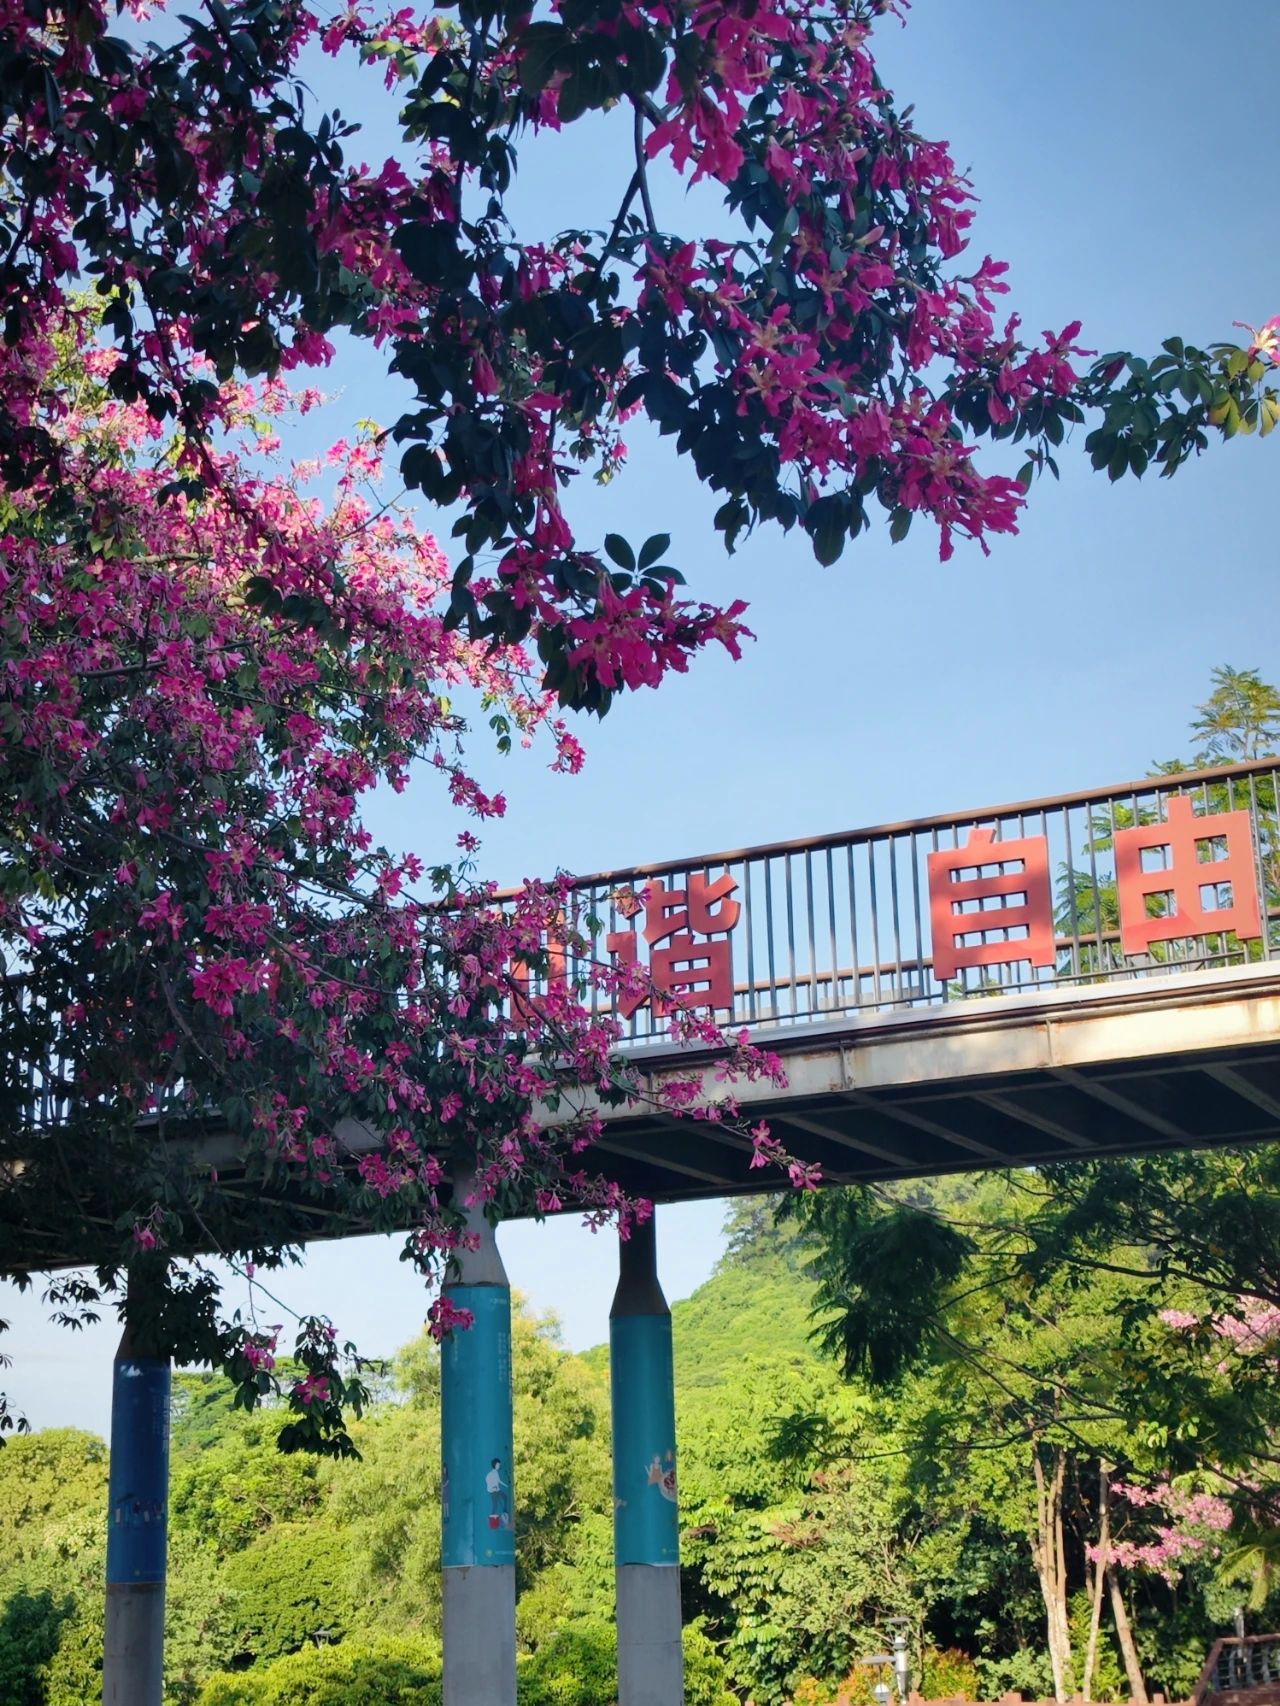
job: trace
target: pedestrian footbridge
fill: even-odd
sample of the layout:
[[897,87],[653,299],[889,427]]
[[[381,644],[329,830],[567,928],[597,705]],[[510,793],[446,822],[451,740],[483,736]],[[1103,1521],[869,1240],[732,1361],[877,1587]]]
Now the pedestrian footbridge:
[[[1103,1155],[1280,1138],[1280,760],[1266,760],[1049,798],[597,874],[574,884],[560,941],[550,941],[540,969],[515,968],[529,1003],[560,981],[581,986],[602,1009],[606,997],[590,983],[588,958],[647,968],[658,995],[621,1002],[622,1050],[652,1094],[602,1108],[603,1134],[582,1160],[635,1195],[666,1203],[777,1187],[771,1169],[752,1169],[742,1122],[669,1115],[659,1105],[664,1080],[701,1078],[709,1102],[731,1090],[753,1122],[764,1118],[788,1152],[836,1183],[1054,1163]],[[787,1082],[721,1083],[716,1049],[673,1046],[667,1028],[669,1009],[680,1000],[711,1008],[728,1031],[742,1027],[781,1058]],[[20,1187],[0,1204],[6,1272],[111,1259],[119,1243],[110,1204],[86,1216],[85,1245],[66,1250],[22,1216]],[[296,1241],[347,1235],[360,1228],[281,1186],[280,1208]],[[64,1116],[69,1088],[52,1064],[35,1085],[35,1140]],[[232,1190],[243,1163],[234,1138],[211,1125],[197,1142],[202,1158]],[[353,1159],[380,1139],[359,1127],[337,1133]]]
[[[601,921],[597,939],[619,963],[644,963],[672,996],[711,1001],[722,1021],[779,1053],[787,1075],[785,1089],[763,1081],[733,1087],[746,1113],[766,1119],[791,1154],[819,1164],[828,1181],[879,1180],[1280,1137],[1280,845],[1276,761],[1265,761],[630,870],[584,879],[576,891],[580,914]],[[607,1126],[591,1160],[629,1189],[663,1201],[734,1193],[773,1183],[745,1166],[750,1142],[716,1122],[667,1116],[648,1100],[602,1111]],[[714,1050],[672,1049],[648,1003],[630,1012],[627,1051],[655,1092],[665,1078],[701,1075],[708,1097],[723,1095]],[[546,979],[575,977],[573,953],[553,947]]]

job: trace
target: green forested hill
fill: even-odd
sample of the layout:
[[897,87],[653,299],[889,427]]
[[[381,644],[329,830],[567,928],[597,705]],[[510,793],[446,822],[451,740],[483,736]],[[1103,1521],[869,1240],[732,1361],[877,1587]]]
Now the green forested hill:
[[746,1366],[755,1364],[798,1371],[819,1365],[819,1356],[809,1336],[813,1284],[802,1274],[802,1252],[794,1234],[772,1228],[771,1199],[757,1199],[730,1211],[731,1249],[713,1277],[688,1299],[675,1303],[673,1313],[677,1387],[682,1394],[739,1380]]

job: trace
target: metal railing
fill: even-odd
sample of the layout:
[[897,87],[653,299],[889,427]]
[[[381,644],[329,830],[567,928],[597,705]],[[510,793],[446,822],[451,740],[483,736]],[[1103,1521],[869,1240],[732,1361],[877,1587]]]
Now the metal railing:
[[1194,1706],[1200,1706],[1216,1695],[1241,1691],[1268,1691],[1280,1695],[1280,1635],[1267,1635],[1222,1638],[1214,1643],[1192,1697]]
[[[611,1010],[610,997],[591,986],[591,963],[647,963],[656,982],[733,1024],[786,1025],[1033,990],[1058,989],[1280,958],[1280,759],[1267,759],[1082,792],[598,874],[575,881],[563,943],[549,943],[551,966],[527,979],[531,999],[564,976],[601,1012]],[[666,1022],[649,1001],[626,1015],[627,1039],[639,1042],[662,1035]],[[1257,930],[1241,917],[1253,892]]]
[[[733,1025],[792,1026],[855,1015],[933,1006],[1032,990],[1063,988],[1280,958],[1280,760],[1146,779],[1105,789],[598,874],[573,884],[564,941],[548,943],[549,968],[525,972],[527,1000],[546,992],[548,978],[565,978],[600,1015],[614,1010],[614,1000],[590,976],[600,962],[647,964],[657,983]],[[1199,819],[1215,817],[1201,843],[1234,859],[1231,884],[1222,883],[1198,847],[1197,890],[1211,891],[1220,926],[1182,935],[1157,885],[1140,910],[1159,933],[1142,952],[1125,945],[1117,872],[1117,837],[1139,828],[1153,843],[1180,798]],[[25,1082],[32,1123],[43,1127],[63,1120],[74,1097],[66,1063],[55,1057],[12,1064]],[[667,1035],[666,1016],[648,999],[625,1013],[625,1041],[643,1043]],[[1257,896],[1257,934],[1227,927],[1246,889]],[[940,966],[934,940],[941,927],[956,965]],[[23,1000],[22,978],[4,979],[3,998]],[[162,1092],[171,1107],[183,1106],[181,1085]],[[1174,860],[1168,881],[1186,880]],[[1243,814],[1224,827],[1221,814]],[[974,847],[974,831],[991,836]]]

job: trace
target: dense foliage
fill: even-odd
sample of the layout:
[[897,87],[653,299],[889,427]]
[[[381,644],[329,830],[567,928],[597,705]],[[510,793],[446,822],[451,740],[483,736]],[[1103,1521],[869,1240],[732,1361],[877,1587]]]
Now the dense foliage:
[[[1029,1290],[1007,1276],[1008,1226],[1032,1219],[1037,1205],[1017,1179],[994,1178],[916,1193],[914,1212],[960,1222],[1002,1279],[941,1300],[944,1328],[890,1383],[845,1378],[809,1338],[814,1278],[825,1248],[763,1201],[733,1210],[731,1248],[712,1281],[675,1308],[684,1591],[691,1706],[728,1706],[725,1686],[763,1706],[872,1706],[866,1655],[886,1649],[894,1616],[909,1619],[915,1674],[925,1695],[991,1699],[1012,1686],[1039,1697],[1054,1692],[1054,1634],[1044,1590],[1042,1524],[1061,1542],[1068,1692],[1081,1684],[1090,1649],[1089,1697],[1125,1700],[1132,1690],[1109,1602],[1090,1643],[1104,1487],[1108,1490],[1108,1551],[1142,1685],[1184,1699],[1213,1640],[1252,1593],[1255,1628],[1272,1628],[1279,1609],[1271,1573],[1234,1530],[1220,1423],[1230,1406],[1251,1424],[1231,1462],[1257,1480],[1275,1434],[1274,1340],[1187,1329],[1191,1289],[1151,1261],[1139,1276],[1091,1268]],[[354,1430],[362,1464],[278,1457],[272,1413],[237,1411],[213,1376],[178,1377],[168,1641],[171,1706],[319,1706],[363,1698],[436,1706],[439,1682],[438,1351],[427,1336],[396,1358],[393,1389]],[[547,1327],[516,1316],[518,1622],[522,1698],[603,1706],[613,1699],[612,1576],[607,1390],[599,1354],[567,1355]],[[55,1431],[16,1440],[0,1457],[0,1696],[34,1706],[81,1706],[99,1665],[105,1452],[89,1435]],[[1215,1157],[1222,1191],[1240,1158]],[[1179,1430],[1169,1426],[1175,1400],[1186,1412]]]

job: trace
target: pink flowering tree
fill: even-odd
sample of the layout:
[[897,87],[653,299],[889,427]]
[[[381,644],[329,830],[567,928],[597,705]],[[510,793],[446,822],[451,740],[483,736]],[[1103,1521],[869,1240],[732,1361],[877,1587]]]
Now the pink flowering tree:
[[[69,505],[51,510],[39,488],[14,489],[0,501],[0,717],[6,749],[0,1024],[9,1053],[31,1070],[5,1079],[0,1209],[19,1273],[72,1256],[97,1265],[97,1282],[57,1281],[53,1296],[71,1316],[132,1271],[147,1274],[130,1317],[177,1356],[224,1363],[250,1402],[273,1386],[277,1334],[223,1320],[213,1273],[179,1258],[221,1251],[251,1269],[278,1265],[290,1247],[320,1229],[409,1227],[406,1255],[431,1276],[457,1237],[458,1216],[444,1186],[450,1158],[478,1156],[482,1196],[496,1207],[572,1204],[623,1220],[646,1212],[581,1163],[604,1102],[632,1091],[608,1005],[622,974],[586,960],[604,1001],[564,981],[536,1000],[519,999],[512,968],[545,961],[548,936],[564,936],[565,885],[533,886],[503,906],[467,878],[466,851],[433,867],[375,846],[360,817],[359,798],[377,784],[403,790],[413,763],[478,821],[502,811],[463,767],[461,704],[481,706],[501,741],[543,742],[555,768],[576,770],[582,753],[518,646],[480,643],[445,622],[450,570],[435,542],[379,497],[376,444],[341,445],[330,455],[324,501],[317,467],[263,472],[290,397],[281,381],[218,387],[220,436],[203,493],[165,492],[181,450],[141,403],[112,396],[120,355],[100,342],[88,311],[72,309],[59,333],[46,382],[63,407],[47,421]],[[333,1328],[301,1323],[286,1444],[346,1449],[343,1416],[364,1390],[342,1363]],[[739,1038],[726,1042],[726,1073],[777,1071],[769,1059]],[[692,1011],[675,1017],[685,1033],[720,1042],[711,1024]],[[674,1112],[689,1105],[689,1084],[663,1091]],[[760,1128],[758,1158],[783,1158]]]
[[[1103,1563],[1110,1562],[1128,1570],[1155,1572],[1171,1585],[1176,1585],[1189,1563],[1216,1559],[1222,1556],[1224,1535],[1233,1521],[1232,1505],[1218,1493],[1160,1477],[1148,1486],[1116,1482],[1109,1487],[1115,1506],[1126,1513],[1129,1521],[1118,1525],[1123,1537],[1111,1540]],[[1099,1547],[1089,1548],[1093,1561],[1099,1561]]]
[[[433,502],[462,505],[448,619],[480,639],[534,642],[545,685],[565,703],[603,710],[619,688],[654,684],[708,639],[736,648],[742,612],[687,601],[660,547],[577,540],[562,498],[577,471],[611,475],[623,457],[622,423],[641,409],[720,498],[714,523],[728,545],[764,520],[804,530],[825,563],[882,514],[897,539],[920,517],[937,528],[944,558],[956,540],[1014,531],[1032,477],[1048,468],[1070,425],[1089,419],[1088,453],[1111,476],[1174,471],[1215,436],[1275,426],[1277,321],[1206,352],[1173,337],[1151,361],[1116,353],[1090,364],[1075,324],[1030,342],[1003,308],[1005,265],[965,250],[974,200],[946,145],[923,135],[876,74],[872,33],[893,0],[561,0],[547,9],[479,0],[387,16],[363,0],[322,18],[297,0],[210,1],[204,17],[171,21],[163,46],[138,47],[142,25],[119,33],[101,0],[6,0],[0,38],[0,311],[3,321],[0,469],[13,486],[61,489],[61,448],[45,409],[48,337],[77,278],[92,280],[118,357],[112,391],[182,431],[179,483],[207,483],[220,380],[326,362],[336,328],[374,339],[407,389],[395,434],[403,477]],[[508,219],[507,190],[541,137],[593,114],[626,129],[632,155],[609,230],[518,231]],[[299,73],[321,51],[402,110],[401,146],[377,169],[347,159],[352,124],[311,104]],[[717,187],[727,209],[721,237],[664,230],[656,218],[648,176],[660,169]],[[1019,477],[982,469],[981,440],[1012,440],[1026,451]]]
[[[227,1363],[250,1396],[272,1380],[272,1337],[222,1323],[212,1276],[174,1266],[184,1251],[219,1249],[268,1265],[310,1224],[415,1224],[409,1255],[430,1268],[456,1234],[440,1187],[446,1158],[477,1148],[486,1201],[642,1213],[581,1168],[592,1100],[630,1093],[603,967],[603,1020],[568,986],[513,1007],[511,965],[538,961],[566,906],[554,882],[499,908],[441,848],[426,871],[371,844],[357,801],[421,763],[478,819],[500,810],[465,769],[456,700],[484,702],[502,733],[550,741],[555,763],[574,769],[580,753],[555,706],[605,711],[617,692],[656,684],[714,643],[737,655],[745,610],[688,596],[664,538],[578,540],[564,501],[578,471],[610,477],[624,458],[623,423],[643,410],[719,499],[714,523],[728,546],[763,521],[803,530],[825,563],[882,514],[895,540],[921,515],[941,545],[1014,530],[1029,485],[1077,421],[1108,476],[1174,471],[1215,437],[1275,426],[1277,322],[1205,351],[1171,338],[1155,358],[1088,356],[1073,325],[1032,344],[1000,309],[1004,266],[965,253],[972,195],[945,146],[920,134],[875,73],[871,33],[888,0],[565,0],[547,9],[472,2],[385,17],[358,2],[323,19],[296,0],[212,0],[147,46],[143,4],[126,30],[101,0],[0,0],[0,721],[6,760],[0,898],[5,1044],[28,1069],[4,1087],[0,1204],[31,1268],[79,1252],[113,1285],[126,1265],[152,1268],[156,1342]],[[372,340],[404,387],[404,411],[389,433],[338,453],[335,491],[261,471],[257,450],[285,402],[280,376],[326,363],[339,331]],[[506,201],[520,155],[593,112],[625,130],[631,157],[608,231],[517,232]],[[324,52],[403,113],[397,151],[376,170],[347,158],[353,126],[309,101],[301,73]],[[341,1442],[347,1382],[326,1328],[304,1323],[292,1443]],[[718,187],[726,208],[721,239],[660,228],[648,180],[659,169]],[[401,480],[455,517],[453,559],[364,489],[393,445]],[[982,439],[1022,446],[1021,474],[983,471]],[[728,1071],[772,1072],[775,1064],[735,1039]],[[241,1174],[221,1177],[218,1142],[228,1132]],[[705,1019],[683,1012],[676,1027],[711,1040]],[[787,1161],[758,1129],[757,1158]]]

